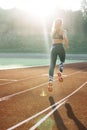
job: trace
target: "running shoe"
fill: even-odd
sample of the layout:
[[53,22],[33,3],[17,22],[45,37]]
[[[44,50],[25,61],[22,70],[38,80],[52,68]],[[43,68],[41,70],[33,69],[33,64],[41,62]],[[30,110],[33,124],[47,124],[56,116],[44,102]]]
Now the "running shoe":
[[48,91],[51,92],[53,91],[53,85],[52,81],[49,81],[48,86]]
[[59,72],[57,73],[59,82],[63,82],[63,79],[62,74],[63,73]]

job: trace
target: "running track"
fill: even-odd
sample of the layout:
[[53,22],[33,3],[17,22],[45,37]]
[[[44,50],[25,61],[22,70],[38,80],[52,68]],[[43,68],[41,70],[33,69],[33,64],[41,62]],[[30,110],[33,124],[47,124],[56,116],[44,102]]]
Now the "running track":
[[[44,115],[44,119],[42,119],[42,123],[45,120],[47,116],[52,118],[51,119],[54,121],[54,125],[52,127],[53,130],[85,130],[87,127],[87,63],[75,63],[71,64],[65,65],[64,71],[63,73],[64,81],[65,82],[61,83],[58,82],[56,72],[57,74],[57,66],[55,70],[54,83],[54,90],[51,94],[47,91],[48,77],[48,72],[49,68],[48,66],[42,67],[37,67],[21,69],[4,70],[0,70],[0,130],[4,130],[8,129],[9,130],[13,129],[20,130],[34,130],[32,129],[38,130],[38,126],[40,122],[40,120],[37,124],[38,117],[42,115]],[[44,91],[45,96],[41,96],[41,95]],[[52,107],[53,103],[56,107],[54,108]],[[56,112],[56,117],[55,115]]]

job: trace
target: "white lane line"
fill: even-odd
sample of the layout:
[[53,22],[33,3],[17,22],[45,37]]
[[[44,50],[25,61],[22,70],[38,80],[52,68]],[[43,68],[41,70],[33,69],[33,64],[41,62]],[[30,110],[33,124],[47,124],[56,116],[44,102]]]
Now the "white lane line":
[[0,86],[10,84],[14,82],[15,82],[19,81],[15,79],[0,79],[2,81],[8,81],[10,82],[1,83]]
[[61,106],[64,104],[66,104],[64,103],[68,100],[66,100],[64,101],[58,105],[51,111],[39,121],[32,127],[28,130],[34,130],[41,124],[50,116]]
[[28,130],[34,130],[41,124],[50,116],[61,106],[67,101],[69,97],[70,97],[78,91],[85,85],[87,84],[87,82],[84,83],[77,89],[71,93],[71,94],[64,98],[64,101],[63,101],[58,105],[51,111],[39,121],[32,127]]
[[64,104],[66,104],[64,103],[68,100],[66,100],[62,102],[58,105],[51,111],[39,121],[32,127],[28,130],[34,130],[41,124],[50,116],[61,106]]
[[21,79],[8,82],[0,84],[0,86],[11,84],[11,83],[23,81],[36,78],[41,76],[35,76],[33,77],[28,77]]
[[[0,98],[0,102],[6,100],[7,100],[12,97],[15,96],[20,95],[18,94],[23,94],[24,93],[32,90],[38,88],[47,84],[49,83],[47,82],[44,83],[39,85],[38,85],[32,88],[27,89],[23,91],[18,92],[10,95],[6,96]],[[76,72],[75,72],[71,74],[70,73],[67,77],[75,74],[79,72],[78,71]],[[55,81],[59,80],[57,79],[53,80]],[[25,79],[20,79],[23,80]],[[26,77],[26,79],[27,79],[27,78]]]
[[68,98],[75,94],[77,92],[83,87],[87,84],[87,81],[85,82],[80,86],[78,87],[80,88],[78,88],[71,93],[67,96],[54,104],[45,109],[38,113],[32,116],[21,122],[20,122],[17,124],[7,129],[8,130],[12,130],[22,125],[27,122],[28,122],[38,116],[42,114],[50,109],[55,106],[65,101],[66,100],[68,100]]
[[12,79],[0,79],[2,81],[16,81],[18,80]]
[[[18,82],[26,80],[36,78],[34,77],[28,77],[18,80],[16,80],[4,83],[0,84],[0,86],[11,84],[15,82]],[[81,72],[82,71],[78,71],[76,72],[75,72],[71,74],[67,75],[70,76],[77,73]],[[42,76],[46,75],[45,76],[49,74],[42,74]],[[35,77],[39,77],[41,76],[37,76]],[[67,77],[66,75],[65,77]]]
[[[28,77],[23,79],[17,80],[16,80],[4,83],[0,84],[0,86],[11,84],[15,82],[25,81],[26,80],[36,78],[34,77]],[[80,72],[82,71],[78,71],[76,72],[75,72],[71,74],[66,75],[64,76],[63,74],[63,77],[67,77]],[[35,77],[39,77],[41,76],[37,76]],[[41,75],[44,76],[44,74]],[[47,75],[47,74],[46,73],[46,75]],[[57,76],[57,75],[56,74],[56,76]]]
[[7,85],[18,81],[16,80],[14,81],[12,81],[0,84],[0,86]]
[[24,93],[32,90],[38,88],[47,84],[48,82],[41,84],[36,86],[32,88],[27,89],[23,91],[18,92],[7,96],[3,97],[0,98],[0,102],[6,100],[7,100],[12,97],[15,96],[20,95],[18,94],[23,94]]
[[[42,114],[50,109],[58,104],[58,105],[62,103],[62,100],[61,100],[56,103],[52,105],[38,113],[34,115],[23,121],[17,124],[16,125],[9,128],[6,130],[12,130],[22,125],[27,122],[28,122],[38,116]],[[64,102],[64,101],[63,100],[63,102]]]
[[[42,74],[42,76],[47,77],[49,77],[49,74]],[[67,77],[67,75],[65,74],[61,75],[64,77]],[[54,73],[54,77],[57,77],[59,75],[55,74]]]
[[[76,71],[70,74],[65,74],[61,75],[65,78],[66,77],[68,77],[81,72],[81,69],[80,71]],[[47,74],[42,74],[42,76],[50,76]],[[56,74],[54,74],[54,77],[58,77],[58,75]]]

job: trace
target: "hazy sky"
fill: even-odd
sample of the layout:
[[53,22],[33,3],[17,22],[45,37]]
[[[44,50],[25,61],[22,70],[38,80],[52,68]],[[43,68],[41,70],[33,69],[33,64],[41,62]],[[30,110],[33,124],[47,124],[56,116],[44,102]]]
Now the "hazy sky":
[[27,4],[33,4],[31,3],[36,4],[37,3],[36,7],[38,4],[40,7],[40,3],[45,3],[46,6],[46,4],[50,6],[50,4],[51,2],[54,7],[57,3],[60,7],[61,7],[65,9],[79,10],[78,9],[80,8],[80,4],[81,0],[0,0],[0,7],[5,8],[5,9],[15,7],[19,8],[23,8],[24,5],[24,9]]
[[45,16],[47,16],[51,14],[52,14],[55,9],[55,8],[59,8],[67,10],[69,9],[75,11],[75,10],[79,10],[80,8],[81,0],[0,0],[0,7],[4,9],[8,9],[13,8],[15,7],[30,13],[32,14],[42,16],[40,15]]

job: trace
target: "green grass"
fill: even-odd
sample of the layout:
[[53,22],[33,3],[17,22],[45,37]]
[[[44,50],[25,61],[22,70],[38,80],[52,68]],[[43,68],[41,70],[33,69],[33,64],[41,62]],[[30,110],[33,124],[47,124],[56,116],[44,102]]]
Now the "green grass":
[[[28,58],[0,58],[0,68],[6,68],[4,67],[11,68],[20,68],[32,66],[42,66],[49,65],[50,61],[50,59],[42,59]],[[81,62],[85,62],[85,60],[67,60],[67,58],[65,64],[72,63]],[[57,64],[59,64],[59,60],[58,59]]]

